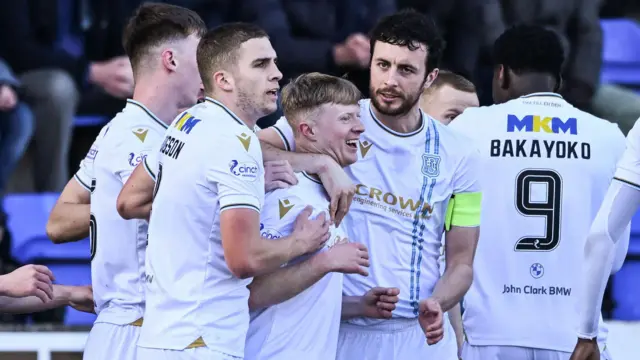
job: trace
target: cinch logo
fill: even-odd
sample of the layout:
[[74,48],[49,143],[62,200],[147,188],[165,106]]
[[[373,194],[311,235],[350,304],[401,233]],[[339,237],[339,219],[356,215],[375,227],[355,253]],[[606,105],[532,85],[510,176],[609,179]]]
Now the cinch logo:
[[577,118],[570,118],[565,121],[557,117],[549,117],[534,115],[527,115],[520,119],[515,115],[509,114],[507,121],[507,132],[523,131],[528,132],[535,132],[558,133],[562,132],[565,133],[569,133],[573,135],[577,134]]
[[248,181],[254,181],[258,178],[259,168],[257,164],[252,162],[239,162],[236,160],[232,160],[229,164],[230,172],[234,175]]
[[190,131],[202,120],[194,118],[192,115],[187,112],[185,112],[175,124],[174,127],[180,131],[185,133],[190,135]]

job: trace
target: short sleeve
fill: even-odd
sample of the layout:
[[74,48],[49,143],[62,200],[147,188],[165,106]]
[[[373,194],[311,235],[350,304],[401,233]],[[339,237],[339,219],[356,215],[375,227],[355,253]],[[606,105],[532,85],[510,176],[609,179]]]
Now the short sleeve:
[[142,165],[145,170],[155,182],[158,170],[158,166],[159,148],[151,151],[146,155],[142,161]]
[[88,191],[91,191],[91,184],[94,178],[94,162],[97,155],[99,151],[101,141],[108,131],[110,124],[108,124],[103,127],[98,135],[92,144],[90,149],[83,160],[81,162],[78,171],[74,175],[74,179],[84,188]]
[[295,142],[293,130],[288,122],[285,117],[281,117],[272,127],[278,134],[281,138],[284,144],[287,151],[295,151]]
[[[130,129],[125,132],[122,137],[122,141],[113,149],[113,153],[110,157],[113,172],[121,181],[124,184],[127,180],[137,165],[143,162],[146,157],[153,151],[158,150],[161,134],[153,129],[138,126]],[[146,134],[141,137],[140,134]]]
[[213,191],[217,191],[221,211],[236,208],[250,208],[260,212],[262,203],[264,199],[264,171],[259,141],[256,135],[250,131],[238,131],[227,136],[218,136],[211,148],[211,154],[205,163],[206,169],[206,178]]
[[453,181],[453,194],[468,193],[475,193],[481,191],[480,180],[480,170],[481,158],[479,150],[474,147],[469,147],[461,159],[454,174]]
[[640,190],[640,120],[637,121],[632,129],[628,134],[626,140],[626,148],[618,164],[614,177],[618,180],[626,183]]

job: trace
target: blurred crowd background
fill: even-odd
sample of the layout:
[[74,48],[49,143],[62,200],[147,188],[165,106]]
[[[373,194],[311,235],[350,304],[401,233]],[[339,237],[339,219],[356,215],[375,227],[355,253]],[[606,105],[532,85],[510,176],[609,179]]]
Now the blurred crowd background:
[[[557,31],[565,44],[567,55],[562,95],[575,106],[618,124],[626,134],[640,114],[640,98],[633,85],[640,85],[640,76],[627,68],[626,61],[640,67],[640,29],[634,19],[640,19],[640,2],[629,0],[174,0],[166,2],[196,10],[211,27],[230,21],[255,22],[268,32],[279,57],[279,66],[286,81],[302,73],[315,71],[336,75],[347,74],[367,96],[370,52],[367,33],[380,17],[408,7],[430,14],[440,29],[447,44],[441,68],[463,75],[475,83],[482,106],[491,104],[491,44],[506,28],[517,23],[541,24]],[[14,193],[56,194],[60,192],[88,150],[100,127],[124,106],[124,100],[132,94],[133,74],[121,44],[122,29],[128,17],[142,1],[136,0],[7,0],[0,3],[0,192],[4,195]],[[40,209],[15,198],[0,209],[0,272],[8,272],[21,263],[24,256],[16,253],[10,239],[27,230],[7,227],[7,214],[16,213],[7,206],[22,207],[33,220]],[[637,58],[620,60],[624,69],[605,76],[607,41],[614,42],[621,38],[627,39],[611,51],[623,52],[623,56]],[[281,115],[277,113],[259,121],[261,128],[271,125]],[[4,321],[23,322],[25,317],[5,315]],[[54,312],[38,314],[48,321],[59,316]],[[605,305],[605,316],[614,307],[609,300]]]

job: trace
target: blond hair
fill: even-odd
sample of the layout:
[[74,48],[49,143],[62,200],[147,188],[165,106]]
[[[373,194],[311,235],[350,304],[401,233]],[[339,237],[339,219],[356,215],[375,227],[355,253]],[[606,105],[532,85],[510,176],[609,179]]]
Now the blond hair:
[[359,100],[362,98],[362,94],[354,84],[343,78],[315,72],[300,75],[293,80],[282,89],[281,96],[282,109],[286,118],[295,131],[297,119],[312,117],[312,113],[316,111],[319,106],[326,104],[357,105]]

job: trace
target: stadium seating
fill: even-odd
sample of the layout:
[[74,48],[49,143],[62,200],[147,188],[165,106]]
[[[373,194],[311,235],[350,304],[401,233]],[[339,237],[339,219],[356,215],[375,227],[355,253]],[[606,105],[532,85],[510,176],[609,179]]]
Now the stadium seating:
[[[57,284],[72,285],[87,285],[91,283],[89,239],[85,239],[81,241],[64,244],[53,244],[46,234],[45,229],[49,214],[57,199],[59,194],[55,193],[46,193],[44,194],[18,194],[8,195],[4,201],[4,207],[8,217],[8,226],[12,235],[12,254],[20,263],[36,263],[48,266],[53,271]],[[65,319],[65,325],[84,326],[92,325],[96,315],[79,312],[71,308],[67,308]]]
[[601,24],[603,31],[603,63],[601,73],[601,81],[604,83],[610,83],[633,86],[640,86],[640,46],[640,27],[636,21],[624,19],[611,19],[609,20],[601,20]]
[[90,255],[90,248],[88,238],[78,242],[56,245],[47,237],[45,229],[49,214],[58,197],[57,193],[47,193],[43,194],[17,194],[6,196],[4,206],[8,216],[8,226],[12,234],[12,252],[15,258],[22,263],[65,262],[88,262]]

